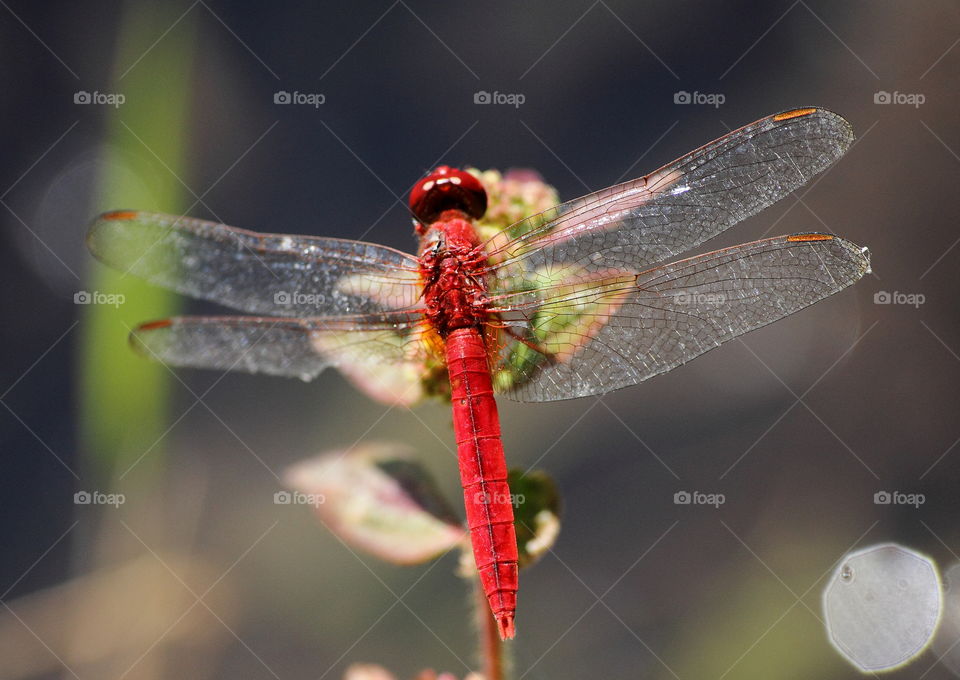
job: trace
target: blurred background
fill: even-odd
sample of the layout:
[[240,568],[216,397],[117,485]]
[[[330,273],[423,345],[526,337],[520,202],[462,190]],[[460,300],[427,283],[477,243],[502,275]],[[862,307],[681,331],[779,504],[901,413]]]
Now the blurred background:
[[[195,215],[250,229],[355,238],[415,250],[405,202],[410,185],[436,164],[536,168],[566,199],[642,174],[763,115],[804,105],[822,105],[850,119],[858,139],[845,158],[816,181],[709,245],[718,247],[780,233],[830,231],[870,248],[875,272],[847,291],[640,386],[598,398],[540,405],[500,402],[509,464],[549,471],[564,494],[563,530],[553,552],[522,576],[514,664],[517,677],[806,678],[860,676],[829,644],[820,604],[823,588],[844,553],[893,540],[950,567],[959,554],[960,320],[957,314],[960,8],[955,2],[598,2],[451,3],[45,2],[7,1],[0,8],[0,185],[2,337],[0,523],[0,678],[338,678],[352,661],[377,661],[404,678],[427,666],[463,674],[475,664],[469,599],[451,554],[432,565],[400,568],[348,550],[303,508],[272,503],[285,467],[327,449],[377,438],[413,445],[454,503],[460,498],[448,407],[428,403],[412,413],[372,403],[332,371],[312,382],[165,369],[136,358],[125,345],[129,326],[180,311],[219,311],[115,274],[94,263],[82,241],[91,216],[106,209],[134,208]],[[930,651],[890,677],[953,678]],[[674,504],[679,491],[724,494],[721,507]],[[873,502],[882,491],[924,494],[920,507]],[[523,96],[520,105],[474,103],[480,91]],[[120,494],[115,505],[74,502],[83,493]]]

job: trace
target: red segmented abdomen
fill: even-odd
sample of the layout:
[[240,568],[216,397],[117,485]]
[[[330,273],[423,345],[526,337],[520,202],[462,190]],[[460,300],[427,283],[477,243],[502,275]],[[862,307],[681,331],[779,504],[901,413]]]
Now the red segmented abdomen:
[[514,519],[498,415],[484,341],[477,327],[454,329],[446,339],[446,356],[451,388],[453,419],[468,527],[481,583],[503,639],[513,638],[518,582],[518,558]]

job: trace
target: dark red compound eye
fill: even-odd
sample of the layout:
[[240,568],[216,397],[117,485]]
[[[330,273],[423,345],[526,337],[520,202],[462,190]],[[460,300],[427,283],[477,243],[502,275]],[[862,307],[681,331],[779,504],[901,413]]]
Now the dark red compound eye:
[[412,189],[409,202],[410,208],[416,218],[426,225],[434,222],[443,211],[453,209],[460,210],[476,220],[484,215],[487,205],[487,195],[480,181],[472,175],[464,171],[446,166],[439,166]]

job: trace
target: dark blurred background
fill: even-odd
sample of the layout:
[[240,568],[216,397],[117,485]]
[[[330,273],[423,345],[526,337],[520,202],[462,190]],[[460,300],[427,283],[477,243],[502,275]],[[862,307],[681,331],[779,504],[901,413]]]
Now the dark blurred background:
[[[474,660],[468,596],[450,555],[434,566],[400,568],[352,554],[302,508],[273,505],[283,468],[320,451],[374,438],[415,446],[454,502],[459,497],[449,409],[430,403],[411,413],[370,402],[332,371],[310,384],[259,377],[165,370],[132,357],[124,345],[127,326],[180,309],[211,310],[101,270],[82,244],[89,218],[107,208],[135,208],[187,213],[257,230],[361,238],[412,251],[415,247],[404,199],[411,184],[435,164],[536,168],[566,199],[645,173],[734,128],[783,109],[815,104],[840,112],[855,126],[856,144],[822,179],[734,229],[717,246],[803,230],[832,231],[871,249],[875,273],[845,292],[643,385],[598,398],[548,404],[501,403],[505,445],[511,465],[546,469],[561,486],[566,514],[555,552],[522,576],[515,663],[517,677],[842,678],[860,675],[829,645],[822,621],[821,592],[838,559],[851,550],[890,540],[927,555],[945,570],[960,551],[956,484],[960,477],[960,321],[957,314],[960,10],[956,2],[572,2],[476,3],[28,2],[10,0],[0,6],[0,220],[2,224],[0,438],[5,473],[0,477],[0,677],[203,678],[337,678],[351,661],[379,661],[403,678],[428,665],[463,675]],[[953,678],[929,651],[893,677]],[[75,491],[125,493],[121,508],[76,505]],[[721,508],[674,505],[680,490],[725,494]],[[924,493],[923,506],[875,505],[875,492]],[[524,95],[521,106],[474,104],[480,90]],[[324,95],[322,106],[274,104],[278,91]],[[80,291],[125,295],[123,305],[74,304]],[[723,95],[720,106],[675,103],[677,92]]]

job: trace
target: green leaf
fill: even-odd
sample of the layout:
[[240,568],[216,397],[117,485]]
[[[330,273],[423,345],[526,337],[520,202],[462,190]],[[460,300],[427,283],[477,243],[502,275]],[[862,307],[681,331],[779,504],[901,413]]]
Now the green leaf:
[[559,533],[560,527],[560,502],[558,490],[552,478],[542,471],[534,471],[526,473],[518,469],[511,469],[508,474],[508,482],[512,495],[516,500],[514,508],[520,567],[530,566],[551,549]]
[[309,498],[322,522],[343,541],[387,561],[397,564],[414,564],[427,561],[462,543],[466,532],[439,492],[433,479],[421,465],[411,458],[410,450],[399,445],[386,443],[368,443],[346,450],[329,452],[290,467],[284,475],[285,485]]

